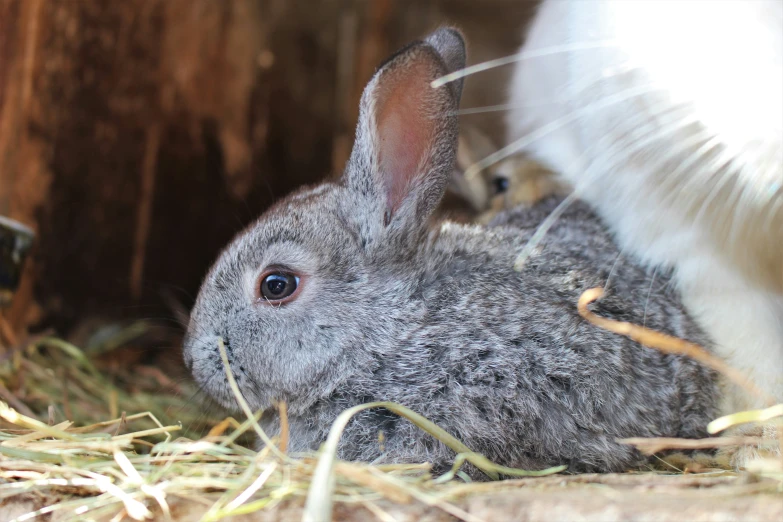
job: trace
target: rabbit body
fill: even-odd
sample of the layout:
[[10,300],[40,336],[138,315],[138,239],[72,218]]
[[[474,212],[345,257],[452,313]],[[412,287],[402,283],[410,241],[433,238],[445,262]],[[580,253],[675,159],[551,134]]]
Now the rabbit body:
[[[716,344],[715,351],[731,365],[748,373],[764,391],[783,401],[783,82],[783,3],[778,0],[687,0],[678,2],[597,0],[590,2],[544,0],[522,50],[528,55],[516,63],[510,93],[509,134],[516,147],[563,176],[612,229],[622,250],[641,259],[647,266],[672,268],[686,306]],[[764,400],[727,387],[722,408],[727,412],[764,405]]]
[[[185,345],[185,360],[202,388],[227,407],[235,407],[217,347],[219,338],[224,339],[231,370],[252,409],[273,409],[279,400],[287,402],[292,452],[314,450],[324,441],[334,419],[347,407],[372,401],[396,401],[431,419],[473,449],[500,463],[531,469],[566,463],[574,470],[618,470],[640,462],[640,454],[615,440],[627,436],[701,436],[714,411],[715,388],[713,374],[688,358],[666,355],[596,327],[579,316],[575,305],[583,290],[608,284],[608,294],[593,307],[604,317],[640,323],[705,345],[709,342],[685,312],[665,275],[649,272],[620,253],[600,220],[583,204],[573,204],[536,249],[521,272],[513,270],[514,259],[557,200],[499,215],[492,227],[458,225],[447,222],[433,228],[429,219],[443,194],[455,160],[459,84],[432,90],[429,82],[464,65],[464,45],[459,33],[445,28],[395,54],[375,75],[363,94],[355,145],[342,180],[300,190],[278,203],[227,247],[205,279],[193,311]],[[453,451],[401,418],[379,409],[360,413],[348,426],[339,444],[341,458],[388,462],[431,462],[441,471],[454,460]],[[273,412],[264,420],[272,431],[278,423]]]
[[[367,297],[358,309],[344,312],[352,316],[374,311],[358,341],[337,356],[352,361],[351,365],[326,364],[312,379],[331,388],[304,409],[296,397],[290,397],[291,451],[315,450],[324,441],[337,415],[347,407],[373,401],[391,401],[403,404],[440,425],[473,449],[504,465],[533,469],[567,463],[571,471],[618,471],[643,462],[640,454],[615,439],[630,436],[702,437],[711,418],[715,396],[711,373],[687,358],[666,355],[591,325],[579,316],[575,304],[584,290],[610,282],[610,294],[595,307],[600,316],[640,323],[697,342],[708,342],[684,311],[666,277],[656,277],[621,257],[602,224],[584,204],[571,206],[520,274],[512,269],[514,258],[558,200],[550,199],[531,209],[520,209],[499,216],[491,229],[447,223],[430,233],[410,259],[386,267],[366,266],[356,270]],[[382,409],[360,413],[344,433],[339,451],[342,459],[385,462],[431,462],[442,471],[453,461],[454,453],[406,420]],[[383,450],[377,438],[382,430],[384,437]]]

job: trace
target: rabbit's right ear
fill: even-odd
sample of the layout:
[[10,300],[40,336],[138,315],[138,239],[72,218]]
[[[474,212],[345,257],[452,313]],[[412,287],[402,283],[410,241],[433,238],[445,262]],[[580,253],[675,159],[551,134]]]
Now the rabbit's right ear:
[[465,66],[464,40],[458,31],[447,27],[434,33],[424,41],[411,44],[394,55],[376,72],[363,93],[354,147],[344,175],[344,184],[368,198],[371,203],[368,209],[357,209],[368,233],[378,235],[390,231],[396,234],[405,234],[423,226],[441,198],[455,162],[458,125],[456,113],[461,92],[461,81],[434,88],[431,82],[446,74]]

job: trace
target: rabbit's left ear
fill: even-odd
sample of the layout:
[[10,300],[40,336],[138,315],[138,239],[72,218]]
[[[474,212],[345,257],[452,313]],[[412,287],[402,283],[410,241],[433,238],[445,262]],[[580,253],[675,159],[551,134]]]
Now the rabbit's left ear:
[[372,221],[370,228],[380,222],[384,228],[404,229],[422,224],[440,201],[455,162],[458,125],[456,113],[461,92],[461,80],[434,89],[432,81],[465,65],[465,47],[461,33],[447,27],[436,32],[422,42],[415,42],[394,55],[376,72],[363,93],[355,144],[343,179],[350,188],[373,199],[371,215],[361,217]]

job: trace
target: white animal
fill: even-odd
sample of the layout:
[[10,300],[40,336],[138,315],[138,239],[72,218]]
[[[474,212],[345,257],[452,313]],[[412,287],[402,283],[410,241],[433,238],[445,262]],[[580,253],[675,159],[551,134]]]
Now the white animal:
[[[717,343],[717,352],[731,365],[748,373],[755,383],[779,401],[783,400],[783,0],[544,0],[531,27],[515,68],[510,92],[509,151],[523,151],[561,175],[574,187],[577,195],[591,203],[613,229],[625,255],[637,257],[651,265],[675,268],[675,278],[690,312]],[[763,400],[727,384],[722,409],[727,412],[766,405]]]

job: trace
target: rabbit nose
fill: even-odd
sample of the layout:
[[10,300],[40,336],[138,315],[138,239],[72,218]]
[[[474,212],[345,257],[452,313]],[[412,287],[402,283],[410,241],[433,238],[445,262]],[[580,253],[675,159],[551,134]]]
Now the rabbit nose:
[[194,364],[194,354],[198,352],[199,348],[199,345],[203,344],[203,339],[196,335],[195,336],[194,332],[188,331],[185,336],[182,343],[182,355],[184,364],[188,371],[192,373]]

